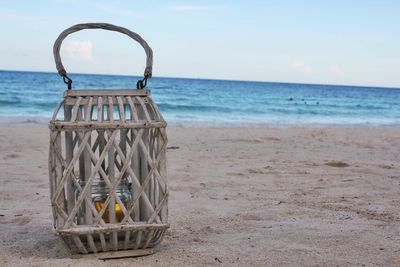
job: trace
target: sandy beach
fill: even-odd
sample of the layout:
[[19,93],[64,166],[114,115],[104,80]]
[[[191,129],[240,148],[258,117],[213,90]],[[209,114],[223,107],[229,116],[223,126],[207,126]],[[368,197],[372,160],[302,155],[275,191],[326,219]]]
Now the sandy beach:
[[72,259],[62,240],[53,234],[48,179],[47,161],[48,153],[48,129],[46,125],[28,126],[0,127],[0,182],[0,266],[107,266],[111,263],[120,266],[188,266],[192,265],[239,266],[400,266],[400,128],[366,128],[274,127],[192,128],[169,127],[168,174],[170,184],[169,219],[171,227],[166,236],[154,255],[138,258],[119,259],[105,262],[94,259]]

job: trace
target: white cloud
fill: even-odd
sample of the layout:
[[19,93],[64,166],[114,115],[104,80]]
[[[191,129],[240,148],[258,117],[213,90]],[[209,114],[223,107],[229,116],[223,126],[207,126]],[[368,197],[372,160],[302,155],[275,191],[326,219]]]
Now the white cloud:
[[343,78],[347,75],[344,72],[339,66],[335,65],[331,65],[329,69],[330,73],[334,74],[339,77],[342,78]]
[[66,43],[65,47],[65,51],[67,56],[74,59],[78,59],[86,61],[90,61],[93,60],[93,55],[92,51],[93,45],[91,41],[70,41]]
[[299,72],[307,74],[311,74],[313,73],[313,69],[312,66],[309,65],[304,62],[305,61],[300,60],[296,60],[291,63],[291,67],[295,70]]

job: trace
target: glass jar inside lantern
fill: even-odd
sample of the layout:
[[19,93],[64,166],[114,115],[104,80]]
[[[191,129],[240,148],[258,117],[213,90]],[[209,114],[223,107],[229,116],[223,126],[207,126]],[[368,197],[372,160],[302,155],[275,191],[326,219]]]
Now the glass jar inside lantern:
[[[107,185],[103,179],[97,178],[99,179],[95,179],[92,185],[92,200],[94,204],[97,211],[100,212],[104,207],[106,200],[109,195],[109,189]],[[130,184],[126,179],[122,179],[118,185],[116,190],[116,194],[120,199],[126,209],[129,209],[129,204],[132,199],[132,195],[131,191]],[[124,213],[123,213],[121,205],[116,201],[114,206],[115,214],[115,222],[118,223],[122,221],[124,217]],[[106,223],[110,223],[110,202],[104,212],[102,218]]]

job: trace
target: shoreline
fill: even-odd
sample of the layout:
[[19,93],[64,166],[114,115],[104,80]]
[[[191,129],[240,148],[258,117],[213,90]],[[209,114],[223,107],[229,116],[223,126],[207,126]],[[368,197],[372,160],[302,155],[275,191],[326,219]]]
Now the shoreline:
[[168,127],[167,170],[170,188],[169,211],[169,222],[171,226],[162,242],[151,256],[115,260],[111,262],[86,259],[77,260],[71,258],[61,239],[53,234],[47,163],[49,131],[46,125],[0,126],[0,169],[1,173],[0,202],[0,266],[28,265],[64,266],[68,265],[107,266],[111,263],[123,266],[151,266],[226,265],[286,266],[311,265],[333,266],[354,265],[365,265],[398,266],[400,249],[400,163],[399,159],[400,143],[400,128],[332,128],[292,127],[288,128],[268,127],[251,128],[247,127]]
[[[371,128],[394,128],[392,129],[400,128],[400,124],[384,124],[362,123],[355,124],[325,123],[305,123],[301,124],[281,123],[240,123],[242,122],[228,123],[192,122],[192,123],[172,121],[167,120],[167,128],[171,127],[174,128],[340,128],[362,128],[366,129]],[[0,116],[0,127],[4,128],[5,127],[37,127],[46,126],[51,119],[51,117],[39,117],[31,116],[33,117],[19,116]]]

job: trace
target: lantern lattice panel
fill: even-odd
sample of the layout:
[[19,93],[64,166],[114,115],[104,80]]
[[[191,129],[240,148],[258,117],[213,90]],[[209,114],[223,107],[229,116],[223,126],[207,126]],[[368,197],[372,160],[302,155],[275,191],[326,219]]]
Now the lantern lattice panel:
[[71,248],[82,253],[127,249],[139,249],[153,247],[161,241],[168,226],[167,219],[168,186],[166,176],[166,152],[167,138],[165,129],[166,124],[156,105],[149,96],[149,91],[143,89],[139,90],[67,90],[50,123],[50,146],[49,161],[51,196],[55,228]]

